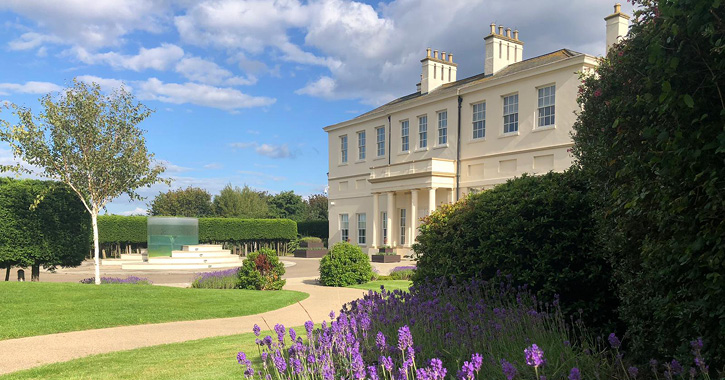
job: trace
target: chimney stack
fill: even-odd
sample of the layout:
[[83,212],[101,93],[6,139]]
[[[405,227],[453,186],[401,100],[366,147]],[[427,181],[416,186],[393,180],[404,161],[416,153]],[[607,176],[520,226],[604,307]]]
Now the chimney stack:
[[604,18],[606,22],[606,50],[609,51],[609,49],[627,35],[628,31],[630,16],[621,12],[621,3],[614,4],[614,13]]
[[523,43],[519,39],[518,29],[513,31],[513,38],[511,28],[505,28],[505,35],[503,25],[498,25],[498,33],[496,33],[496,23],[490,23],[491,33],[484,38],[485,44],[485,55],[484,74],[488,75],[492,75],[509,65],[521,61],[523,56]]
[[438,50],[433,50],[433,55],[431,58],[431,48],[426,49],[426,57],[421,61],[422,65],[422,70],[421,81],[419,85],[419,91],[423,94],[430,92],[443,85],[457,80],[457,64],[453,63],[453,54],[442,51],[439,59]]

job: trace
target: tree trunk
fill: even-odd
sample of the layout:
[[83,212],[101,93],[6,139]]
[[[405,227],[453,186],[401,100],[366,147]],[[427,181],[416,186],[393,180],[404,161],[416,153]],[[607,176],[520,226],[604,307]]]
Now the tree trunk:
[[34,282],[39,282],[40,269],[40,265],[38,264],[33,264],[31,268],[31,281]]
[[100,286],[101,282],[100,273],[99,248],[99,244],[98,223],[97,219],[98,213],[94,206],[94,212],[91,213],[94,242],[94,255],[95,277],[95,284]]
[[11,267],[9,264],[6,270],[5,280],[6,282],[9,281],[11,269]]

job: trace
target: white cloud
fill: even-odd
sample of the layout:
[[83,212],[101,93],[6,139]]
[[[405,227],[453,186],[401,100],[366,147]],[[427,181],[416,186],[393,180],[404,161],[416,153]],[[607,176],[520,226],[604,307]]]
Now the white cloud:
[[229,144],[230,147],[240,149],[244,149],[257,146],[259,144],[255,142],[235,142]]
[[12,93],[35,94],[45,94],[62,90],[63,88],[53,83],[47,82],[29,81],[23,84],[9,83],[0,83],[0,95],[6,95]]
[[59,38],[54,36],[41,34],[34,32],[29,32],[22,34],[19,38],[8,43],[8,47],[12,50],[27,50],[36,48],[40,46],[45,43],[60,43],[62,40]]
[[256,83],[257,79],[252,76],[247,78],[236,76],[228,70],[221,67],[214,62],[196,57],[185,58],[178,62],[174,69],[188,79],[193,81],[211,85],[225,85],[229,86],[248,85],[252,85]]
[[230,111],[245,108],[268,106],[274,104],[277,99],[266,97],[256,97],[245,94],[235,89],[229,88],[223,88],[188,82],[183,84],[171,83],[164,83],[156,78],[151,78],[143,82],[138,82],[138,95],[140,99],[145,99],[156,100],[168,103],[177,104],[190,104],[221,109]]
[[127,216],[138,215],[147,215],[148,212],[146,208],[136,207],[135,209],[127,211],[120,212],[119,215]]
[[336,97],[335,90],[336,84],[334,79],[328,76],[324,76],[315,81],[309,83],[304,87],[295,91],[296,94],[300,94],[313,96],[320,97],[328,99],[332,99]]
[[107,78],[103,78],[95,76],[89,75],[82,75],[75,78],[78,80],[89,84],[92,83],[96,83],[100,85],[103,90],[109,92],[124,87],[128,92],[132,91],[132,88],[122,80]]
[[98,53],[93,53],[81,47],[77,47],[72,50],[80,61],[87,64],[107,64],[116,69],[124,69],[136,71],[142,71],[148,69],[153,69],[163,71],[168,67],[182,58],[184,54],[184,50],[178,46],[173,44],[164,43],[158,47],[149,49],[141,47],[137,55],[125,55],[114,52]]
[[254,150],[259,154],[268,157],[277,159],[282,158],[292,158],[296,155],[292,152],[291,152],[287,144],[276,145],[270,144],[262,144]]
[[208,169],[213,170],[222,169],[223,167],[223,165],[219,163],[211,163],[203,166],[204,169]]
[[144,0],[101,0],[87,1],[79,0],[57,1],[35,0],[4,0],[0,5],[0,10],[10,10],[34,22],[46,32],[42,38],[24,35],[10,44],[16,49],[36,47],[43,43],[55,43],[76,44],[89,48],[94,48],[119,44],[124,36],[135,31],[160,32],[169,16],[171,2],[167,0],[152,1]]
[[164,166],[165,170],[165,173],[181,173],[191,171],[195,169],[172,164],[171,162],[164,160],[158,160],[158,163]]

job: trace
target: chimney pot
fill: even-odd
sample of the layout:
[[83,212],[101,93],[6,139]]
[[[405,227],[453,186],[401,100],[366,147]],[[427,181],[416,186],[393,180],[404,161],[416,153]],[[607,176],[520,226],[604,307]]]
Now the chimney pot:
[[451,54],[449,52],[448,58],[448,60],[451,64],[453,61],[453,54]]
[[519,40],[518,33],[519,35],[519,31],[518,30],[514,30],[513,34],[514,38],[514,40],[518,40],[517,41]]
[[498,28],[498,33],[499,35],[503,35],[504,31],[504,27],[503,25],[499,25]]
[[431,57],[431,48],[427,48],[426,51],[426,55],[427,57]]
[[621,13],[621,5],[620,3],[616,3],[614,6],[614,12],[615,14],[620,13]]
[[496,25],[495,23],[491,23],[490,26],[490,34],[495,34]]
[[434,50],[434,58],[437,59],[438,59],[438,50]]
[[506,28],[506,37],[511,38],[511,30],[510,28]]
[[447,52],[443,51],[441,57],[442,60],[445,61],[446,61],[446,53]]

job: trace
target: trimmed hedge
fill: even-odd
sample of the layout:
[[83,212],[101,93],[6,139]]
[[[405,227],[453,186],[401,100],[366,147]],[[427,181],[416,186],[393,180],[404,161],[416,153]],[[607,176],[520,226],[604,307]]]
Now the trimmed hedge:
[[234,242],[252,241],[277,240],[294,240],[297,236],[297,225],[294,221],[287,219],[247,219],[225,218],[199,218],[199,242],[225,241]]
[[[284,219],[247,219],[225,218],[199,218],[199,241],[203,243],[216,242],[272,241],[289,240],[295,239],[297,235],[297,229],[295,221]],[[147,243],[147,216],[127,216],[105,215],[98,218],[100,243]]]
[[339,242],[333,246],[331,252],[323,257],[319,265],[320,275],[320,282],[325,286],[332,286],[341,287],[365,283],[371,280],[373,276],[372,268],[367,254],[363,253],[360,247],[346,242]]
[[298,233],[302,236],[308,236],[317,237],[323,239],[328,239],[329,235],[329,220],[311,220],[309,221],[297,221],[297,227]]

